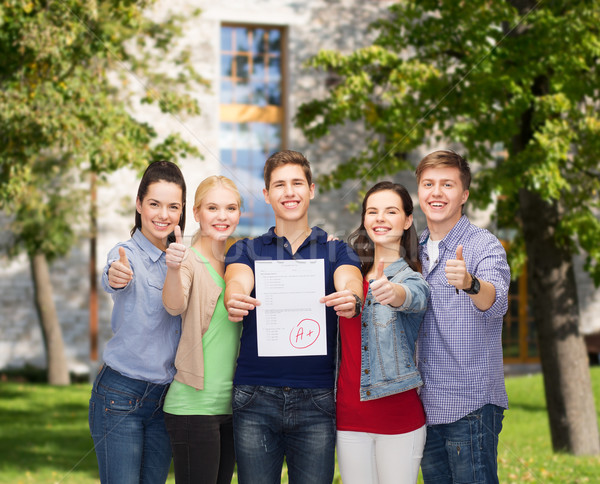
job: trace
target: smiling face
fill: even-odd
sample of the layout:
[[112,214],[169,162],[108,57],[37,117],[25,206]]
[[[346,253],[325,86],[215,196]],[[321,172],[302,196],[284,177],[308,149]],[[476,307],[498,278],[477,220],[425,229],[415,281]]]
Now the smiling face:
[[464,189],[461,181],[459,169],[452,167],[441,167],[439,168],[428,168],[423,171],[419,180],[418,191],[419,204],[426,217],[429,230],[436,240],[442,239],[454,226],[462,216],[462,207],[467,200],[470,192]]
[[274,169],[271,174],[270,179],[269,189],[263,189],[263,193],[265,198],[266,203],[271,204],[277,221],[296,222],[301,221],[306,218],[310,201],[314,196],[314,184],[309,185],[304,172],[300,165],[290,163]]
[[204,195],[200,204],[194,208],[194,213],[195,219],[200,225],[200,235],[203,237],[209,237],[216,241],[225,241],[233,233],[239,222],[240,216],[240,207],[238,194],[222,186],[215,186]]
[[141,232],[153,245],[162,250],[165,250],[168,235],[172,232],[179,222],[183,207],[182,190],[180,186],[174,183],[163,181],[159,181],[148,186],[147,193],[143,200],[136,199],[136,208],[141,217]]
[[365,211],[363,223],[368,236],[376,246],[384,246],[396,248],[400,251],[400,243],[403,233],[412,225],[413,219],[412,215],[406,215],[404,209],[401,197],[395,192],[391,190],[383,190],[371,194],[368,198],[365,205]]

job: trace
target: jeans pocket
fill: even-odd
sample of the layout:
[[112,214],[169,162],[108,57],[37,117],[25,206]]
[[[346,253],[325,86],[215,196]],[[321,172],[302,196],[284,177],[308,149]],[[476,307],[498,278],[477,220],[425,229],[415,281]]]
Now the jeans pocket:
[[335,407],[334,392],[329,389],[325,390],[312,390],[312,401],[314,405],[318,410],[331,417],[335,417]]
[[496,437],[497,438],[503,428],[504,410],[503,408],[498,406],[494,406],[494,430]]
[[232,410],[239,410],[249,405],[253,401],[256,394],[256,387],[248,385],[237,385],[233,387],[232,396]]
[[92,434],[94,433],[94,421],[95,403],[91,398],[89,402],[88,417],[88,423],[91,435]]
[[130,395],[118,392],[108,390],[105,395],[105,411],[110,414],[115,415],[125,415],[135,411],[138,406],[139,400],[135,395]]

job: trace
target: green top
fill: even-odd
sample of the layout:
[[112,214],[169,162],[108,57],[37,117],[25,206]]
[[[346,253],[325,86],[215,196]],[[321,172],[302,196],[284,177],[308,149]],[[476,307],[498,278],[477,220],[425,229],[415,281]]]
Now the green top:
[[196,249],[191,248],[206,265],[214,281],[222,290],[218,300],[208,329],[202,338],[204,357],[204,390],[199,390],[175,380],[171,384],[164,402],[164,411],[176,415],[223,415],[232,413],[231,404],[232,383],[236,360],[238,354],[241,325],[230,321],[224,303],[225,282],[209,263]]

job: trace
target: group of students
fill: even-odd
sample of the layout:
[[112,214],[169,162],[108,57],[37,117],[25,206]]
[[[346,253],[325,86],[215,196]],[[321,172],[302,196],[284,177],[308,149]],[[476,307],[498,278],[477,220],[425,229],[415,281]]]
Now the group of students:
[[[419,240],[413,222],[413,201],[404,186],[390,182],[378,182],[364,196],[360,226],[349,236],[347,244],[308,224],[308,207],[315,194],[309,161],[299,152],[286,150],[270,155],[264,166],[264,199],[273,209],[276,225],[259,237],[237,241],[228,251],[226,244],[239,222],[242,201],[234,182],[222,176],[208,177],[196,189],[193,212],[199,227],[189,247],[184,246],[186,185],[178,167],[166,160],[150,164],[143,176],[137,193],[135,223],[130,239],[111,249],[101,282],[115,302],[111,321],[113,333],[104,350],[104,364],[93,384],[88,419],[103,483],[165,483],[173,457],[176,483],[230,483],[236,465],[239,484],[279,484],[285,458],[290,484],[329,484],[333,481],[336,451],[343,484],[416,483],[420,466],[425,483],[497,483],[497,449],[504,411],[508,406],[503,376],[501,331],[510,278],[505,251],[494,235],[471,224],[463,213],[471,178],[469,164],[454,151],[436,151],[423,158],[416,169],[419,203],[428,223]],[[326,353],[312,356],[259,356],[255,283],[255,261],[322,259],[325,273]]]

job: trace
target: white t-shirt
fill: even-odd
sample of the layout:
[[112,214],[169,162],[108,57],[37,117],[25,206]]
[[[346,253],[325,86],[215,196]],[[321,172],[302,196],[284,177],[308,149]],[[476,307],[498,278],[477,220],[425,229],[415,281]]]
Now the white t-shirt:
[[440,240],[434,241],[429,236],[427,243],[428,252],[429,260],[429,268],[428,273],[438,264],[439,260],[439,246]]

